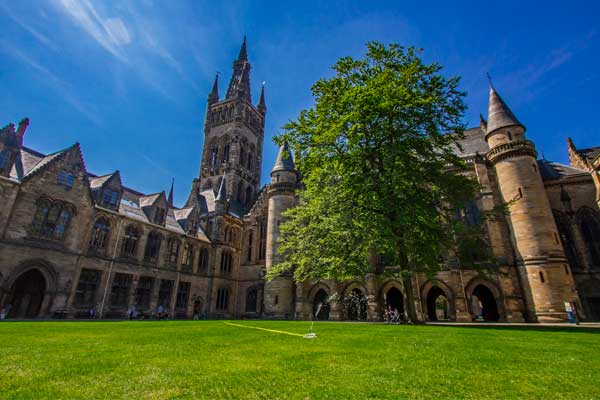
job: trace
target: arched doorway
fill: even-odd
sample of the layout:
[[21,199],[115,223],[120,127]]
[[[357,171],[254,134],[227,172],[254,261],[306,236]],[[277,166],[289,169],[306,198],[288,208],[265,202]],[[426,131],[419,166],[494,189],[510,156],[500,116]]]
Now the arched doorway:
[[355,288],[345,297],[344,301],[346,308],[347,316],[349,320],[358,320],[362,321],[367,319],[367,298],[363,292],[359,288]]
[[316,320],[328,320],[329,318],[330,307],[329,302],[329,297],[327,293],[324,289],[319,289],[317,293],[315,294],[313,302],[313,318]]
[[429,321],[449,320],[450,318],[449,302],[446,295],[442,289],[437,286],[433,286],[429,291],[427,295],[427,312]]
[[402,315],[404,315],[404,301],[403,296],[400,290],[395,287],[391,287],[385,294],[385,298],[386,308],[392,310],[396,310]]
[[491,290],[487,287],[479,283],[473,290],[471,300],[471,309],[474,319],[489,322],[499,321],[499,317],[498,306]]
[[40,313],[46,289],[46,280],[41,272],[37,269],[31,269],[20,276],[14,283],[11,288],[11,294],[9,304],[11,305],[9,317],[14,318],[36,318]]

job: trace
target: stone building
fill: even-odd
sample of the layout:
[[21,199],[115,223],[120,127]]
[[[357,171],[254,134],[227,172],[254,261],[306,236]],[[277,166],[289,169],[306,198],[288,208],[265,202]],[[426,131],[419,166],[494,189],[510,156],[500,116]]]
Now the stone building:
[[[87,318],[90,309],[105,318],[125,318],[133,307],[141,316],[152,317],[159,309],[177,318],[281,318],[347,320],[357,319],[380,320],[387,307],[404,312],[407,298],[402,281],[377,273],[344,282],[325,280],[296,283],[285,276],[266,282],[264,272],[277,262],[277,239],[282,213],[297,203],[295,192],[300,183],[288,145],[281,146],[268,185],[260,186],[266,108],[264,88],[256,105],[251,102],[250,65],[244,40],[224,99],[219,96],[218,75],[208,98],[201,165],[184,207],[173,205],[173,186],[169,193],[144,194],[123,185],[119,171],[99,176],[87,170],[79,144],[51,154],[42,154],[22,144],[29,122],[26,118],[16,127],[11,124],[0,130],[0,308],[10,307],[10,318]],[[553,321],[566,319],[565,302],[572,302],[585,319],[600,320],[600,147],[580,150],[568,139],[569,166],[539,158],[534,144],[526,138],[525,128],[492,87],[487,122],[466,131],[457,153],[471,166],[470,173],[478,180],[482,192],[460,215],[475,224],[486,210],[511,202],[507,217],[486,221],[480,245],[488,249],[497,261],[497,273],[482,275],[472,270],[460,269],[451,259],[433,279],[418,275],[413,276],[413,297],[418,315],[422,320]]]

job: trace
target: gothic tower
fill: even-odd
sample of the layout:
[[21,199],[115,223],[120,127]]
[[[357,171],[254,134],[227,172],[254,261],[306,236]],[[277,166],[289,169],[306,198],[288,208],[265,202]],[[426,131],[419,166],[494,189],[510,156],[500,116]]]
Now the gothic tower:
[[[268,219],[266,245],[265,267],[268,272],[279,259],[277,240],[279,236],[279,225],[283,217],[283,212],[295,205],[295,190],[297,186],[298,178],[294,165],[293,159],[287,143],[284,143],[280,148],[275,164],[271,172],[271,183],[268,190]],[[292,278],[288,276],[281,276],[265,283],[264,292],[265,317],[270,318],[292,318],[294,310],[294,284]]]
[[246,41],[245,37],[237,59],[233,62],[233,71],[226,95],[224,99],[219,99],[219,76],[217,75],[208,99],[204,130],[204,140],[201,164],[198,178],[194,182],[188,205],[192,202],[194,197],[202,191],[210,189],[217,191],[224,176],[227,182],[226,193],[230,203],[237,205],[238,210],[244,211],[248,209],[259,189],[266,110],[263,86],[259,102],[256,106],[252,104],[250,85],[250,65],[247,54]]
[[531,321],[547,322],[565,320],[566,316],[564,302],[576,300],[573,281],[560,240],[551,208],[537,164],[537,154],[534,143],[525,138],[525,128],[517,119],[492,86],[490,90],[488,121],[485,138],[490,148],[487,156],[495,170],[502,199],[508,206],[507,217],[511,233],[511,238],[516,254],[517,266],[524,293],[527,318]]

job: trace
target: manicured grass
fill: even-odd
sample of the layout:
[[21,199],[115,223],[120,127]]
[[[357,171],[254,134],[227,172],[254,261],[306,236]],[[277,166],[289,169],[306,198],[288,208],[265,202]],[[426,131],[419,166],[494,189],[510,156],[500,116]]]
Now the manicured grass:
[[[299,399],[432,398],[563,398],[584,399],[600,398],[600,332],[584,331],[424,326],[391,326],[379,324],[316,323],[314,329],[319,338],[312,340],[283,334],[226,325],[223,321],[136,321],[128,322],[0,322],[0,399],[33,398],[37,399],[144,398],[262,398],[266,399],[287,398]],[[235,321],[235,323],[305,334],[308,322]]]

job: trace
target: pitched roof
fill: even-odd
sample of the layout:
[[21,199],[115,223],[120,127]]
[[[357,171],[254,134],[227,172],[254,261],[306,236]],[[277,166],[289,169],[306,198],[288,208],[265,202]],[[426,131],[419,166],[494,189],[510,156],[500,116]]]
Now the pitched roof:
[[543,180],[555,180],[572,176],[579,175],[588,175],[587,171],[576,168],[563,164],[556,162],[549,161],[544,159],[539,159],[541,160],[537,160],[538,167]]
[[479,126],[474,128],[466,129],[464,132],[464,138],[458,141],[461,148],[455,147],[455,154],[461,157],[465,157],[470,156],[477,154],[481,154],[483,155],[487,153],[489,149],[489,147],[485,139],[485,133]]
[[593,160],[600,155],[600,145],[599,147],[595,147],[583,149],[576,149],[577,153],[581,155],[581,156],[589,161]]

